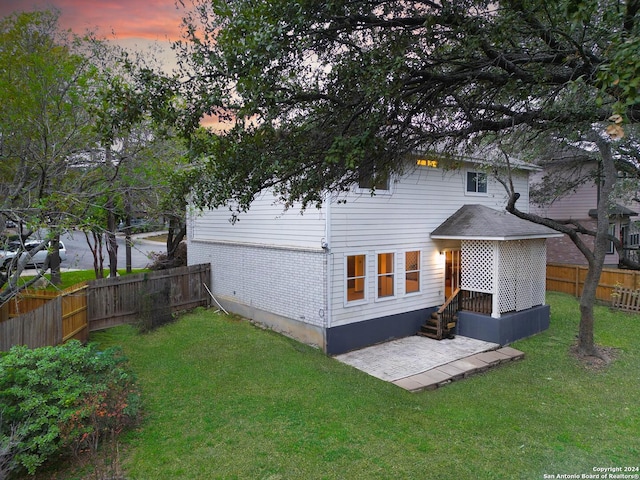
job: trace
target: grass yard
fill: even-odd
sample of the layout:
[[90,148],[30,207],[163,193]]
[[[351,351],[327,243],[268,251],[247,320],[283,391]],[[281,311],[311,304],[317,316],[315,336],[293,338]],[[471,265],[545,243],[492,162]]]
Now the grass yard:
[[[62,290],[70,287],[82,282],[94,280],[96,279],[95,272],[92,270],[70,270],[61,272],[61,277],[62,283],[59,285],[48,285],[45,290]],[[150,271],[147,269],[133,269],[131,274],[141,273]],[[122,276],[127,275],[126,269],[119,269],[118,274]],[[34,277],[32,276],[26,275],[20,279],[25,282]],[[43,276],[49,281],[51,277],[51,273],[47,273]],[[105,276],[109,275],[109,270],[105,269]]]
[[574,298],[549,292],[548,301],[552,307],[552,326],[547,332],[512,345],[527,354],[525,359],[434,391],[412,394],[338,362],[313,349],[234,317],[224,317],[204,308],[182,317],[179,321],[143,336],[124,326],[94,335],[93,339],[104,346],[122,345],[143,388],[146,416],[140,429],[126,437],[122,462],[128,479],[413,479],[543,479],[545,474],[592,474],[594,467],[640,467],[640,317],[597,308],[596,342],[617,349],[615,362],[601,371],[586,368],[569,353],[577,331],[578,305]]

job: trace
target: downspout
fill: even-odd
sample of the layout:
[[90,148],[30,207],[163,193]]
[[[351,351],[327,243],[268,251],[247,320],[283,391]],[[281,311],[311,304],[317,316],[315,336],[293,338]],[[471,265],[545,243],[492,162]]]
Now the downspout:
[[326,344],[326,329],[330,328],[332,324],[332,291],[333,257],[331,250],[331,197],[325,203],[326,207],[325,218],[325,246],[323,246],[325,253],[326,275],[325,283],[326,285],[326,301],[325,324],[325,346]]

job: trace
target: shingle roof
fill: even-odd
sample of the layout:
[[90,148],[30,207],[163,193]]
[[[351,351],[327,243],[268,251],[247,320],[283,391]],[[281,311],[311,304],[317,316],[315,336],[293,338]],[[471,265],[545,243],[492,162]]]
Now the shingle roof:
[[511,240],[558,237],[563,235],[550,228],[520,218],[505,211],[498,211],[482,205],[464,205],[431,233],[431,238],[438,239],[483,240]]
[[[609,208],[609,217],[622,216],[638,216],[638,213],[626,207],[619,204],[615,204],[615,205]],[[597,218],[597,209],[591,209],[588,213],[590,217]]]

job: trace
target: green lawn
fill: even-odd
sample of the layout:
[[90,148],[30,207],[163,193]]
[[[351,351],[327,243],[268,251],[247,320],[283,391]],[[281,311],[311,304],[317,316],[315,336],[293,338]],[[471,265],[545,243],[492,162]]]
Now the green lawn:
[[[95,272],[92,270],[71,270],[69,271],[62,271],[61,276],[62,283],[59,285],[48,285],[45,290],[62,290],[82,282],[94,280],[96,279]],[[147,269],[135,269],[130,273],[133,274],[150,271]],[[119,269],[118,274],[122,276],[128,274],[125,269]],[[32,276],[25,276],[20,279],[25,282],[34,277]],[[43,276],[50,281],[51,275],[52,274],[48,273]],[[105,276],[109,276],[109,270],[105,268]]]
[[597,309],[596,341],[618,349],[615,363],[598,373],[583,367],[568,351],[577,331],[578,305],[572,297],[550,293],[547,298],[552,307],[552,326],[547,332],[512,345],[526,353],[525,359],[434,391],[412,394],[342,364],[309,347],[236,318],[217,315],[211,310],[198,310],[150,334],[138,335],[128,326],[96,334],[92,339],[105,346],[122,345],[142,385],[146,415],[140,430],[126,436],[123,463],[128,479],[201,479],[224,478],[251,479],[541,479],[546,474],[591,474],[594,467],[640,466],[640,317]]

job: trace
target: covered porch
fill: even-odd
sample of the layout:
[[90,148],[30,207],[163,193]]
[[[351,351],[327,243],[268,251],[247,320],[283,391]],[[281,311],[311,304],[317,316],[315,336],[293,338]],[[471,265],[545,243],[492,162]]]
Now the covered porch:
[[458,284],[442,306],[427,323],[435,334],[441,338],[456,334],[504,345],[544,330],[549,326],[549,307],[545,305],[546,277],[546,239],[562,235],[542,225],[526,221],[504,211],[499,211],[480,205],[464,205],[431,233],[431,238],[441,243],[442,249],[458,249],[460,262]]

